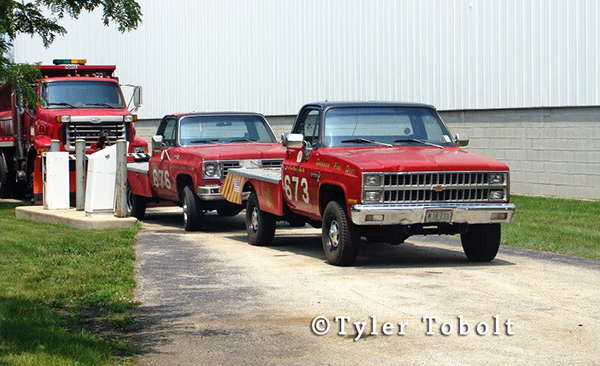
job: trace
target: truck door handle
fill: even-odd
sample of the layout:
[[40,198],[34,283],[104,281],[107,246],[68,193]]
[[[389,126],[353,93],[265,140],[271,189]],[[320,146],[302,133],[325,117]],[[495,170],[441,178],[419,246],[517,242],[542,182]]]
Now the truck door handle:
[[313,178],[317,179],[317,181],[320,181],[320,172],[316,173],[310,173],[310,176]]

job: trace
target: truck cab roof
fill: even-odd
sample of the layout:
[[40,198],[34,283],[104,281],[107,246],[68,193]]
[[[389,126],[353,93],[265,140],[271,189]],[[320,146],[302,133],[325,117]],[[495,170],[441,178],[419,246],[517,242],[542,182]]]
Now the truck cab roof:
[[178,113],[174,113],[166,115],[165,117],[172,116],[180,118],[182,117],[195,116],[222,116],[235,115],[252,116],[256,116],[265,117],[262,114],[254,112],[180,112]]
[[315,102],[306,104],[302,108],[310,106],[316,106],[322,109],[327,109],[337,107],[380,107],[400,107],[427,108],[436,110],[434,106],[428,104],[407,102],[396,102],[374,101],[326,101],[322,102]]

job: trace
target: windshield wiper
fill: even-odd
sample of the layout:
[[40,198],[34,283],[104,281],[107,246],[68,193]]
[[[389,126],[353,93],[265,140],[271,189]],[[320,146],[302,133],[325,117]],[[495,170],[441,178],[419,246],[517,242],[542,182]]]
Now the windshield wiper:
[[78,108],[68,103],[62,102],[50,102],[46,104],[49,105],[47,106],[51,105],[66,106],[72,108]]
[[413,142],[420,143],[424,145],[432,146],[440,148],[445,148],[443,146],[425,141],[424,140],[416,139],[408,138],[410,139],[399,139],[394,141],[395,143],[408,142]]
[[377,141],[364,138],[357,138],[353,139],[349,139],[340,141],[343,143],[369,143],[384,146],[388,147],[392,147],[394,146],[390,144]]
[[88,105],[101,106],[105,106],[111,108],[116,108],[115,106],[105,103],[86,103],[83,105]]
[[231,139],[230,142],[257,142],[257,140],[256,139],[244,138],[238,138],[236,139]]
[[215,144],[218,140],[219,139],[202,139],[200,140],[193,140],[189,142],[193,144],[199,143]]

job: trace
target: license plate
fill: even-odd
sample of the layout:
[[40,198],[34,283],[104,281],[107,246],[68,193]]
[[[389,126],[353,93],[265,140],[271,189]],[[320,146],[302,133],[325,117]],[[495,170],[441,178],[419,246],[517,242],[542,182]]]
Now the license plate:
[[435,210],[431,210],[426,212],[425,219],[425,223],[442,223],[451,222],[452,216],[452,211],[447,210],[445,211]]

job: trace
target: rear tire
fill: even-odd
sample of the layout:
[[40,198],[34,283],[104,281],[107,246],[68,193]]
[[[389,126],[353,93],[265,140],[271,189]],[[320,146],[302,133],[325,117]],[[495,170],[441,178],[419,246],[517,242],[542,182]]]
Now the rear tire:
[[464,251],[469,260],[475,262],[489,262],[493,260],[498,253],[501,237],[501,224],[474,224],[468,226],[467,232],[461,235],[461,240]]
[[13,192],[12,191],[14,182],[11,178],[11,176],[4,153],[0,151],[0,198],[10,198]]
[[359,251],[360,234],[358,228],[352,223],[347,214],[343,202],[331,201],[326,207],[323,215],[322,238],[323,249],[328,262],[333,265],[340,266],[348,266],[354,264]]
[[196,231],[202,229],[203,213],[200,200],[193,191],[191,186],[185,186],[183,192],[183,213],[184,229],[187,231]]
[[273,240],[276,228],[276,216],[261,210],[259,205],[258,198],[255,192],[253,190],[248,200],[246,210],[246,219],[245,219],[249,243],[256,246],[268,246],[272,245]]
[[127,203],[128,215],[136,218],[141,221],[145,215],[147,204],[147,198],[133,193],[131,188],[129,184],[127,186]]

